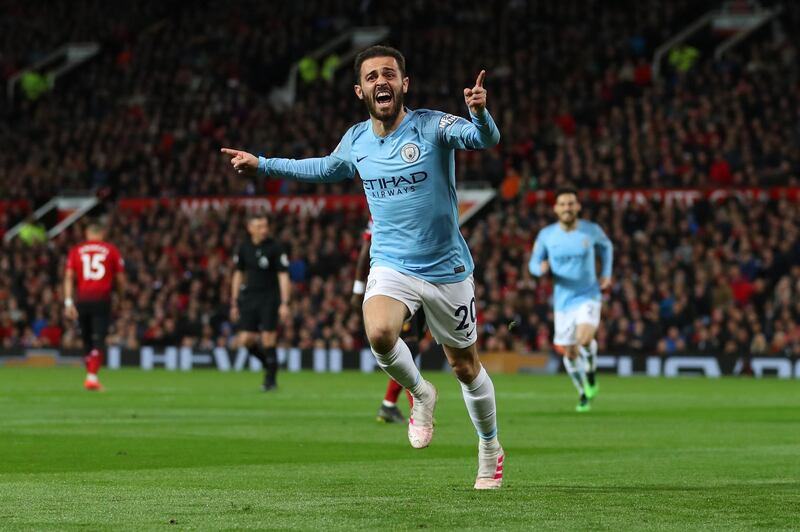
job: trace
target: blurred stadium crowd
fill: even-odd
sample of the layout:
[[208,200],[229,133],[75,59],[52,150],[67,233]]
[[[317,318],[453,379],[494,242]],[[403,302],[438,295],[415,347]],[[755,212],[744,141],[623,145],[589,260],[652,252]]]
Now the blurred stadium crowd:
[[[604,227],[615,244],[615,283],[607,298],[598,339],[602,351],[670,354],[684,352],[769,354],[800,357],[800,206],[784,201],[742,203],[730,199],[722,205],[701,201],[688,208],[657,203],[620,209],[609,203],[586,203],[586,213]],[[188,214],[176,209],[155,208],[138,215],[117,210],[112,217],[110,238],[125,255],[130,282],[125,297],[118,298],[111,341],[132,348],[142,345],[190,345],[202,348],[231,344],[233,327],[228,319],[232,252],[243,235],[243,212]],[[493,350],[549,351],[552,336],[551,281],[536,282],[527,274],[527,261],[535,232],[553,219],[549,205],[499,201],[487,217],[464,230],[475,259],[481,348]],[[365,345],[360,315],[347,307],[364,220],[354,213],[337,213],[314,218],[291,215],[277,217],[272,229],[290,247],[290,273],[295,292],[291,321],[281,323],[280,336],[283,345],[306,347],[321,345],[355,349]],[[80,345],[76,329],[62,320],[61,278],[68,246],[80,238],[80,223],[48,244],[29,248],[16,239],[0,260],[0,343],[5,346]]]
[[[393,29],[389,41],[406,53],[411,81],[407,104],[464,114],[461,90],[486,66],[489,104],[504,137],[496,149],[483,153],[458,152],[457,171],[461,183],[487,183],[501,192],[490,213],[464,228],[475,257],[484,349],[548,350],[551,337],[548,281],[535,285],[524,269],[534,234],[553,219],[546,205],[527,206],[524,193],[571,183],[583,189],[800,185],[800,73],[796,32],[779,39],[755,39],[716,62],[706,57],[684,69],[669,69],[663,82],[654,83],[650,62],[655,47],[715,2],[683,0],[609,3],[568,0],[489,2],[349,2],[344,0],[212,2],[143,1],[121,5],[95,0],[10,2],[0,17],[0,75],[4,81],[63,41],[99,40],[105,48],[97,59],[35,100],[0,101],[0,198],[26,198],[36,205],[67,189],[100,191],[107,198],[361,192],[359,182],[320,186],[245,178],[231,173],[218,148],[222,143],[293,158],[328,154],[350,124],[365,117],[363,106],[352,94],[350,70],[332,80],[300,87],[296,106],[282,112],[273,108],[265,95],[282,83],[296,56],[351,26],[387,24]],[[609,296],[599,337],[602,349],[644,352],[737,352],[800,354],[800,214],[796,203],[730,203],[617,209],[606,203],[587,204],[586,214],[602,225],[616,245],[616,283]],[[233,330],[227,319],[231,252],[243,235],[242,212],[190,216],[180,211],[157,209],[140,216],[112,210],[109,239],[118,245],[127,260],[131,283],[117,307],[112,341],[131,347],[182,343],[206,347],[229,342]],[[292,322],[282,324],[283,343],[361,346],[364,342],[360,318],[346,306],[363,219],[341,213],[316,219],[278,218],[275,230],[289,244],[296,292]],[[4,345],[77,345],[79,338],[72,326],[63,324],[60,281],[67,248],[81,238],[80,223],[46,245],[30,247],[15,239],[0,255],[0,343]],[[800,28],[800,7],[786,4],[784,27]],[[0,213],[0,230],[13,226],[26,212]]]
[[[284,82],[291,59],[349,26],[387,24],[393,29],[389,40],[406,53],[411,83],[407,104],[464,114],[462,91],[481,68],[487,68],[490,106],[504,137],[497,149],[484,153],[459,153],[458,180],[488,182],[511,195],[521,189],[553,188],[568,181],[582,188],[760,185],[797,181],[800,156],[797,33],[778,40],[758,39],[717,61],[703,59],[685,72],[669,72],[664,83],[653,84],[650,62],[654,48],[714,2],[688,0],[608,3],[567,0],[491,2],[348,2],[344,1],[196,3],[141,1],[125,7],[120,17],[111,3],[83,0],[76,2],[29,2],[5,15],[3,38],[10,52],[0,56],[0,70],[7,78],[59,39],[99,38],[106,48],[94,62],[34,102],[3,109],[0,196],[45,199],[64,189],[106,189],[115,197],[313,192],[315,186],[277,181],[265,182],[231,175],[217,149],[222,143],[295,158],[329,154],[349,125],[365,117],[363,106],[352,94],[352,76],[347,68],[329,85],[322,81],[300,87],[297,104],[283,113],[272,108],[266,95]],[[325,194],[360,191],[357,182],[324,187]],[[786,28],[800,24],[800,7],[786,6]],[[78,10],[74,26],[61,24],[60,10]],[[37,9],[50,15],[36,18]]]

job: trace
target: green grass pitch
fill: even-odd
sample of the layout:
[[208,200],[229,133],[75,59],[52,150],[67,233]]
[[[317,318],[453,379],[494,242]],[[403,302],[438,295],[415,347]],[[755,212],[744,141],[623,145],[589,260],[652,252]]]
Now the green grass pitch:
[[258,375],[199,370],[187,373],[128,370],[102,372],[106,393],[84,393],[79,369],[5,369],[0,369],[0,529],[117,530],[201,529],[435,529],[670,530],[796,529],[800,524],[800,397],[797,381],[683,378],[665,379],[601,377],[601,392],[590,415],[573,412],[576,399],[568,378],[495,375],[501,440],[507,452],[505,488],[496,492],[476,492],[471,489],[475,474],[477,442],[454,378],[442,372],[427,375],[440,389],[436,434],[430,448],[419,451],[408,446],[404,426],[377,424],[374,417],[386,383],[381,374],[282,374],[277,393],[260,393]]

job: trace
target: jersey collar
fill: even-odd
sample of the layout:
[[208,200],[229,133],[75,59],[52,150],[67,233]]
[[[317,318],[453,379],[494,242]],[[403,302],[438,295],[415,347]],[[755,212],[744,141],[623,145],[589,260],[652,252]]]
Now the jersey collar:
[[378,141],[385,141],[392,138],[401,132],[407,127],[410,122],[411,117],[414,111],[405,106],[404,107],[406,114],[398,127],[388,135],[384,137],[381,137],[376,134],[372,127],[371,119],[367,120],[369,126],[368,128],[373,138]]

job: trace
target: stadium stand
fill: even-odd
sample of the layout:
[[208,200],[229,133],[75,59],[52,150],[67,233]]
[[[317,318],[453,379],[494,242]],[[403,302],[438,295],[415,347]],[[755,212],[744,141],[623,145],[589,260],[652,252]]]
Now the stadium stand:
[[[487,81],[504,142],[488,154],[459,154],[459,180],[506,184],[506,190],[551,188],[567,180],[591,188],[762,185],[795,177],[800,158],[789,142],[795,134],[797,36],[790,35],[780,42],[760,42],[745,53],[733,53],[722,61],[700,60],[695,69],[654,86],[649,64],[653,49],[673,31],[708,6],[707,2],[622,2],[612,10],[597,3],[552,0],[543,2],[474,3],[470,10],[456,2],[398,4],[321,1],[295,6],[279,2],[281,13],[261,2],[204,5],[203,9],[168,3],[159,9],[139,8],[153,20],[143,31],[103,29],[111,43],[89,69],[33,104],[11,111],[0,132],[0,141],[10,147],[0,161],[2,197],[34,198],[38,204],[61,189],[107,189],[120,196],[199,195],[313,192],[314,186],[276,181],[260,182],[231,176],[215,149],[223,143],[250,147],[253,151],[299,157],[328,154],[346,128],[365,114],[351,91],[352,80],[347,69],[330,86],[321,82],[302,88],[297,106],[280,113],[268,104],[267,91],[283,81],[289,61],[347,24],[393,22],[392,41],[407,53],[412,81],[409,105],[463,111],[459,88],[470,81],[482,65],[491,65]],[[324,193],[354,192],[357,183],[324,187]],[[4,69],[9,74],[22,63],[13,56]],[[797,9],[788,6],[788,23],[798,20]],[[482,48],[475,33],[494,45]],[[272,27],[270,19],[293,22]]]
[[[653,83],[649,60],[656,45],[708,6],[708,2],[620,2],[614,9],[576,0],[481,2],[396,3],[319,1],[302,3],[237,2],[231,6],[205,1],[202,10],[175,2],[137,2],[110,23],[106,4],[86,0],[69,6],[92,14],[75,27],[60,25],[56,17],[31,18],[31,10],[60,9],[68,2],[36,3],[3,15],[1,72],[5,79],[61,41],[92,38],[104,43],[104,52],[85,69],[37,100],[1,104],[0,197],[28,201],[0,211],[0,233],[25,217],[27,210],[65,189],[102,191],[107,198],[360,192],[358,183],[317,186],[233,176],[217,148],[224,143],[287,156],[304,157],[328,153],[348,126],[366,114],[352,94],[349,68],[332,83],[301,87],[297,105],[282,113],[271,107],[265,94],[284,79],[288,64],[347,25],[393,23],[391,42],[406,52],[412,79],[409,106],[464,111],[460,90],[485,65],[491,105],[503,135],[500,147],[485,154],[458,153],[459,182],[488,184],[502,193],[489,215],[464,228],[476,260],[483,348],[547,351],[551,337],[547,282],[535,286],[524,269],[533,234],[552,219],[545,203],[528,203],[528,193],[571,183],[583,189],[691,187],[708,188],[800,186],[800,101],[797,34],[777,40],[756,39],[717,62],[704,56],[687,72],[668,72],[662,83]],[[615,241],[618,267],[599,338],[602,350],[633,349],[639,352],[765,352],[800,355],[800,214],[796,202],[731,202],[617,208],[606,202],[587,202],[587,210]],[[230,342],[227,308],[231,250],[241,236],[242,213],[191,215],[157,208],[140,216],[111,209],[111,236],[127,259],[132,281],[117,312],[112,341],[129,346],[175,343],[211,346]],[[283,323],[282,342],[306,346],[319,342],[364,345],[360,319],[345,307],[363,218],[341,213],[312,220],[294,216],[279,220],[280,236],[292,246],[292,277],[298,290],[293,323]],[[80,237],[80,223],[47,244],[29,247],[18,239],[4,245],[0,263],[0,342],[3,346],[78,345],[78,334],[62,322],[59,280],[66,249]],[[786,27],[800,26],[800,8],[787,5]],[[35,18],[34,37],[18,37]]]
[[[785,200],[765,202],[730,199],[716,205],[702,199],[691,207],[655,202],[618,209],[609,202],[586,202],[587,213],[605,228],[615,244],[617,280],[606,301],[605,316],[598,337],[602,351],[671,354],[681,352],[733,353],[758,352],[800,357],[800,205]],[[190,345],[201,349],[231,343],[233,329],[227,318],[232,251],[242,235],[243,212],[186,213],[175,209],[153,208],[140,215],[119,210],[112,216],[110,240],[116,242],[126,259],[131,281],[120,304],[110,341],[133,348],[143,345]],[[498,203],[487,217],[465,230],[477,266],[476,280],[482,348],[489,350],[549,351],[552,335],[551,282],[533,283],[525,268],[535,230],[553,221],[548,203],[520,201]],[[296,292],[292,322],[281,325],[281,341],[291,346],[338,345],[354,348],[365,346],[360,316],[346,306],[364,220],[353,211],[312,218],[295,215],[278,218],[274,225],[290,250],[290,273]],[[48,244],[29,247],[16,240],[0,260],[0,295],[5,303],[0,309],[0,342],[4,347],[55,345],[77,347],[80,339],[72,326],[63,326],[60,282],[67,246],[80,238],[80,223]]]

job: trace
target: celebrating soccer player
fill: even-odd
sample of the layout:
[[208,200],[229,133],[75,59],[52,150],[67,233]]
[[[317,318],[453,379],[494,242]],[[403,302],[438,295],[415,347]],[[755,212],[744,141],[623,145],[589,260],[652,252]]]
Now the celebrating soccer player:
[[409,86],[404,56],[394,48],[373,45],[355,57],[355,95],[366,104],[370,118],[349,128],[332,154],[325,157],[300,160],[258,157],[244,151],[223,148],[237,172],[286,177],[309,182],[335,182],[360,175],[374,223],[370,270],[363,309],[366,332],[378,365],[413,395],[414,403],[408,426],[409,441],[415,449],[429,446],[434,432],[433,418],[438,390],[420,375],[408,346],[399,338],[404,321],[422,307],[433,336],[442,346],[460,384],[469,415],[479,435],[478,470],[475,489],[499,488],[502,484],[504,452],[497,438],[495,395],[492,382],[480,362],[476,347],[477,332],[472,257],[459,229],[454,167],[454,149],[487,149],[499,143],[500,134],[486,107],[485,71],[480,72],[473,87],[463,89],[470,120],[437,111],[407,109],[402,103]]
[[[590,400],[599,392],[596,377],[597,355],[597,343],[594,338],[600,321],[601,307],[601,291],[610,288],[613,259],[613,244],[598,225],[578,218],[581,209],[576,190],[568,187],[557,190],[554,210],[559,222],[550,225],[541,230],[535,241],[529,264],[529,271],[537,277],[552,273],[555,286],[554,302],[555,318],[554,346],[563,356],[563,363],[580,396],[576,411],[581,412],[590,411]],[[595,262],[596,252],[600,255],[602,272],[598,283]]]
[[[275,389],[278,366],[276,347],[278,318],[284,319],[289,316],[290,281],[288,271],[289,261],[283,244],[269,237],[269,224],[266,216],[262,214],[253,214],[248,217],[247,226],[249,237],[240,247],[234,257],[236,268],[231,280],[231,320],[238,323],[240,331],[238,340],[240,345],[245,346],[251,355],[261,360],[265,368],[265,374],[262,389],[268,391]],[[259,346],[259,331],[261,345]]]
[[[104,241],[104,229],[100,224],[92,223],[86,229],[86,241],[73,247],[69,252],[64,279],[65,318],[72,320],[78,319],[84,348],[86,355],[84,359],[87,370],[87,375],[84,382],[85,389],[92,391],[103,390],[98,378],[98,373],[102,364],[103,350],[111,319],[111,299],[112,285],[116,282],[119,293],[124,292],[124,262],[120,253],[114,245]],[[73,296],[73,283],[77,279],[77,297]]]

